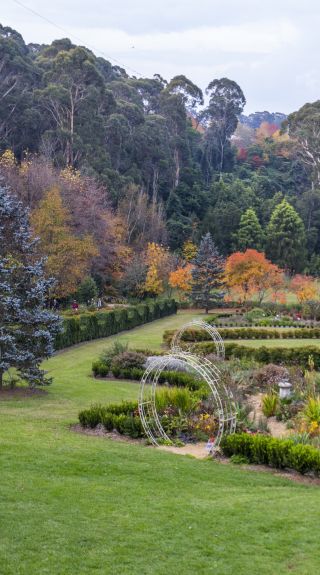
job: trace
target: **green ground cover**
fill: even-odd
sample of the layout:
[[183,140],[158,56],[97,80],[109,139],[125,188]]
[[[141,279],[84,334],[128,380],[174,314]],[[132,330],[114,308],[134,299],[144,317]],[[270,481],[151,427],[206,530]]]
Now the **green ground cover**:
[[318,529],[320,518],[320,487],[302,485],[268,474],[244,471],[238,467],[184,457],[144,446],[78,434],[70,431],[69,426],[76,421],[78,411],[92,402],[108,402],[137,398],[138,384],[131,382],[93,380],[91,376],[91,363],[111,339],[122,339],[137,347],[160,348],[163,331],[183,324],[191,314],[183,313],[144,326],[122,335],[81,345],[59,354],[46,363],[46,367],[56,379],[47,394],[28,398],[0,399],[0,455],[1,475],[0,506],[0,573],[4,575],[172,575],[248,575],[312,574],[319,572],[320,562]]
[[256,348],[264,346],[267,347],[279,348],[277,347],[286,348],[298,348],[311,346],[316,347],[320,347],[320,339],[295,339],[292,338],[288,339],[261,339],[253,340],[245,339],[229,340],[225,340],[226,343],[234,343],[248,347],[252,347]]

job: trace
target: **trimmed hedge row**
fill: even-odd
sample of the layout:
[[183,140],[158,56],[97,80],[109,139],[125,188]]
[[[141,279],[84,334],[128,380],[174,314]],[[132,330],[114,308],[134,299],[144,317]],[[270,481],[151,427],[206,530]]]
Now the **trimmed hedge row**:
[[55,349],[59,350],[82,342],[110,336],[166,316],[177,312],[177,303],[172,299],[150,302],[112,311],[81,315],[63,319],[63,331],[55,338]]
[[144,434],[140,418],[138,414],[138,402],[123,402],[119,404],[111,404],[107,406],[95,405],[92,406],[88,409],[84,410],[79,413],[79,422],[83,427],[95,429],[98,425],[102,425],[106,430],[110,432],[115,430],[122,434],[128,435],[134,438],[142,437]]
[[[284,365],[298,365],[304,368],[308,367],[309,356],[312,356],[316,369],[320,369],[320,347],[307,346],[300,348],[268,348],[264,346],[257,348],[246,347],[235,343],[225,343],[226,359],[235,358],[241,359],[243,358],[250,359],[265,364],[270,363]],[[214,343],[208,342],[201,342],[194,345],[194,349],[195,351],[205,355],[217,352]]]
[[[187,373],[175,371],[171,371],[164,371],[159,375],[158,382],[160,384],[164,384],[166,383],[170,386],[185,387],[192,391],[199,390],[202,386],[202,382],[196,379],[191,375]],[[122,369],[114,366],[111,370],[113,376],[118,379],[126,379],[140,381],[140,380],[145,370],[134,367],[132,368]],[[95,376],[106,377],[109,372],[108,368],[100,361],[98,361],[93,363],[92,369]]]
[[246,457],[250,463],[268,465],[271,467],[282,469],[288,468],[293,469],[303,474],[307,473],[320,474],[320,450],[308,445],[296,444],[290,439],[284,440],[262,435],[252,435],[243,433],[224,436],[221,443],[221,447],[224,454],[229,457],[233,455],[241,455]]
[[[316,339],[320,338],[320,327],[315,328],[299,328],[282,330],[278,329],[252,328],[219,328],[219,332],[222,338],[230,340],[245,339],[251,340],[256,339]],[[183,333],[181,339],[184,341],[190,342],[211,341],[210,337],[206,331],[197,329],[189,329]],[[163,335],[163,341],[169,346],[175,332],[174,330],[166,330]]]

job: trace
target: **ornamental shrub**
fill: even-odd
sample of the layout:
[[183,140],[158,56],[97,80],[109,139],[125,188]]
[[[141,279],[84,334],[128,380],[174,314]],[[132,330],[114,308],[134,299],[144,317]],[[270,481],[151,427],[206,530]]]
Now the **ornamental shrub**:
[[265,366],[261,367],[254,371],[253,377],[257,385],[260,389],[264,389],[277,386],[280,381],[284,379],[287,379],[289,375],[288,371],[285,367],[273,364],[266,364]]
[[262,399],[262,411],[264,415],[268,418],[273,416],[276,414],[278,403],[278,396],[274,393],[269,393],[265,395],[264,395]]
[[92,366],[92,370],[95,377],[99,376],[101,377],[105,377],[109,374],[111,362],[107,363],[100,360],[98,360],[93,362]]
[[121,353],[113,358],[111,365],[111,370],[125,370],[134,368],[141,369],[143,368],[146,359],[144,355],[140,353],[133,351],[126,351]]
[[225,436],[222,438],[221,445],[224,454],[229,457],[236,455],[246,456],[250,463],[264,464],[273,467],[282,469],[287,468],[293,469],[303,474],[308,473],[312,473],[318,477],[320,474],[320,450],[309,445],[297,444],[290,439],[279,439],[268,436],[242,433]]
[[110,432],[114,430],[134,438],[143,437],[143,430],[139,415],[138,414],[138,406],[137,402],[123,402],[118,404],[112,404],[107,406],[95,405],[91,406],[89,409],[81,411],[78,416],[80,424],[84,427],[94,428],[102,424],[106,430]]

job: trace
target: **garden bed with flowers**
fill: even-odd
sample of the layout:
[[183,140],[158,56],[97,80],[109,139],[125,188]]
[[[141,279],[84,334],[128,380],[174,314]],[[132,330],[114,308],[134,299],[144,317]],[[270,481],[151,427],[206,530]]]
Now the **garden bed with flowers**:
[[[224,385],[232,391],[237,407],[237,433],[257,434],[267,436],[285,437],[295,444],[312,446],[316,449],[320,448],[320,375],[316,370],[312,353],[305,358],[305,366],[291,365],[263,364],[249,357],[231,358],[227,361],[218,364]],[[162,372],[160,377],[156,397],[156,402],[161,424],[171,442],[179,446],[204,442],[215,437],[217,432],[218,420],[209,400],[209,390],[204,382],[194,374],[183,371],[181,365],[177,364]],[[128,379],[138,382],[154,353],[147,350],[130,350],[124,345],[116,342],[113,346],[105,349],[92,366],[94,376],[103,379],[112,377],[119,380]],[[79,413],[79,420],[83,428],[93,429],[100,425],[109,433],[115,432],[121,435],[136,438],[143,438],[144,434],[139,416],[137,403],[131,404],[123,403],[116,406],[107,406],[95,405]],[[279,398],[279,384],[284,381],[289,384],[290,392],[286,398]],[[216,362],[215,353],[205,354],[207,359]]]

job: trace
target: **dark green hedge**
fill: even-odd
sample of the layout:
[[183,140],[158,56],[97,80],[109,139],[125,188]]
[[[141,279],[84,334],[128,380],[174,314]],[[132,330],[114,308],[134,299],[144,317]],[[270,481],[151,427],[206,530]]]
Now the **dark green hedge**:
[[99,425],[103,425],[106,430],[110,432],[115,430],[122,434],[128,435],[135,438],[143,436],[143,429],[140,418],[138,414],[138,402],[123,402],[118,404],[111,404],[107,406],[94,405],[87,409],[80,412],[78,417],[81,425],[88,428],[95,428]]
[[[170,386],[182,387],[186,387],[192,391],[200,389],[203,385],[203,383],[190,374],[182,372],[176,371],[171,371],[162,371],[159,376],[158,381],[159,385],[167,383]],[[118,379],[130,379],[138,381],[140,380],[145,370],[136,368],[126,369],[112,368],[112,375]]]
[[[160,384],[166,383],[171,386],[182,387],[186,387],[192,391],[199,390],[202,386],[202,382],[191,375],[187,373],[175,371],[171,371],[164,371],[159,375],[158,382]],[[140,381],[145,369],[140,369],[135,367],[126,369],[117,367],[112,367],[111,371],[113,376],[118,379],[126,379]],[[109,373],[109,368],[102,361],[99,360],[93,363],[92,368],[94,376],[106,377]]]
[[[279,329],[251,328],[219,328],[219,332],[222,338],[229,340],[246,339],[250,340],[257,339],[315,339],[320,338],[320,327],[315,328],[303,328],[287,329],[283,330]],[[182,340],[190,342],[210,341],[210,336],[204,330],[194,329],[189,329],[182,334]],[[172,330],[165,330],[163,337],[164,342],[169,345],[175,332]]]
[[282,469],[286,468],[293,469],[303,474],[308,473],[320,474],[320,450],[308,445],[296,444],[290,439],[285,440],[257,434],[253,435],[243,433],[224,436],[220,445],[224,454],[229,457],[233,455],[244,455],[251,463],[269,465],[269,466]]
[[166,299],[142,304],[112,311],[81,315],[63,319],[63,332],[57,336],[55,342],[55,349],[59,350],[82,342],[110,336],[166,316],[176,313],[178,307],[174,299]]
[[[241,358],[251,359],[261,363],[271,363],[285,365],[298,365],[307,368],[308,366],[308,359],[310,355],[313,357],[316,369],[320,369],[320,347],[309,346],[298,348],[287,348],[275,347],[269,348],[264,346],[257,348],[253,348],[240,345],[236,343],[225,343],[226,359],[235,358],[243,359]],[[194,351],[206,355],[217,352],[213,343],[209,342],[201,342],[194,345]]]

